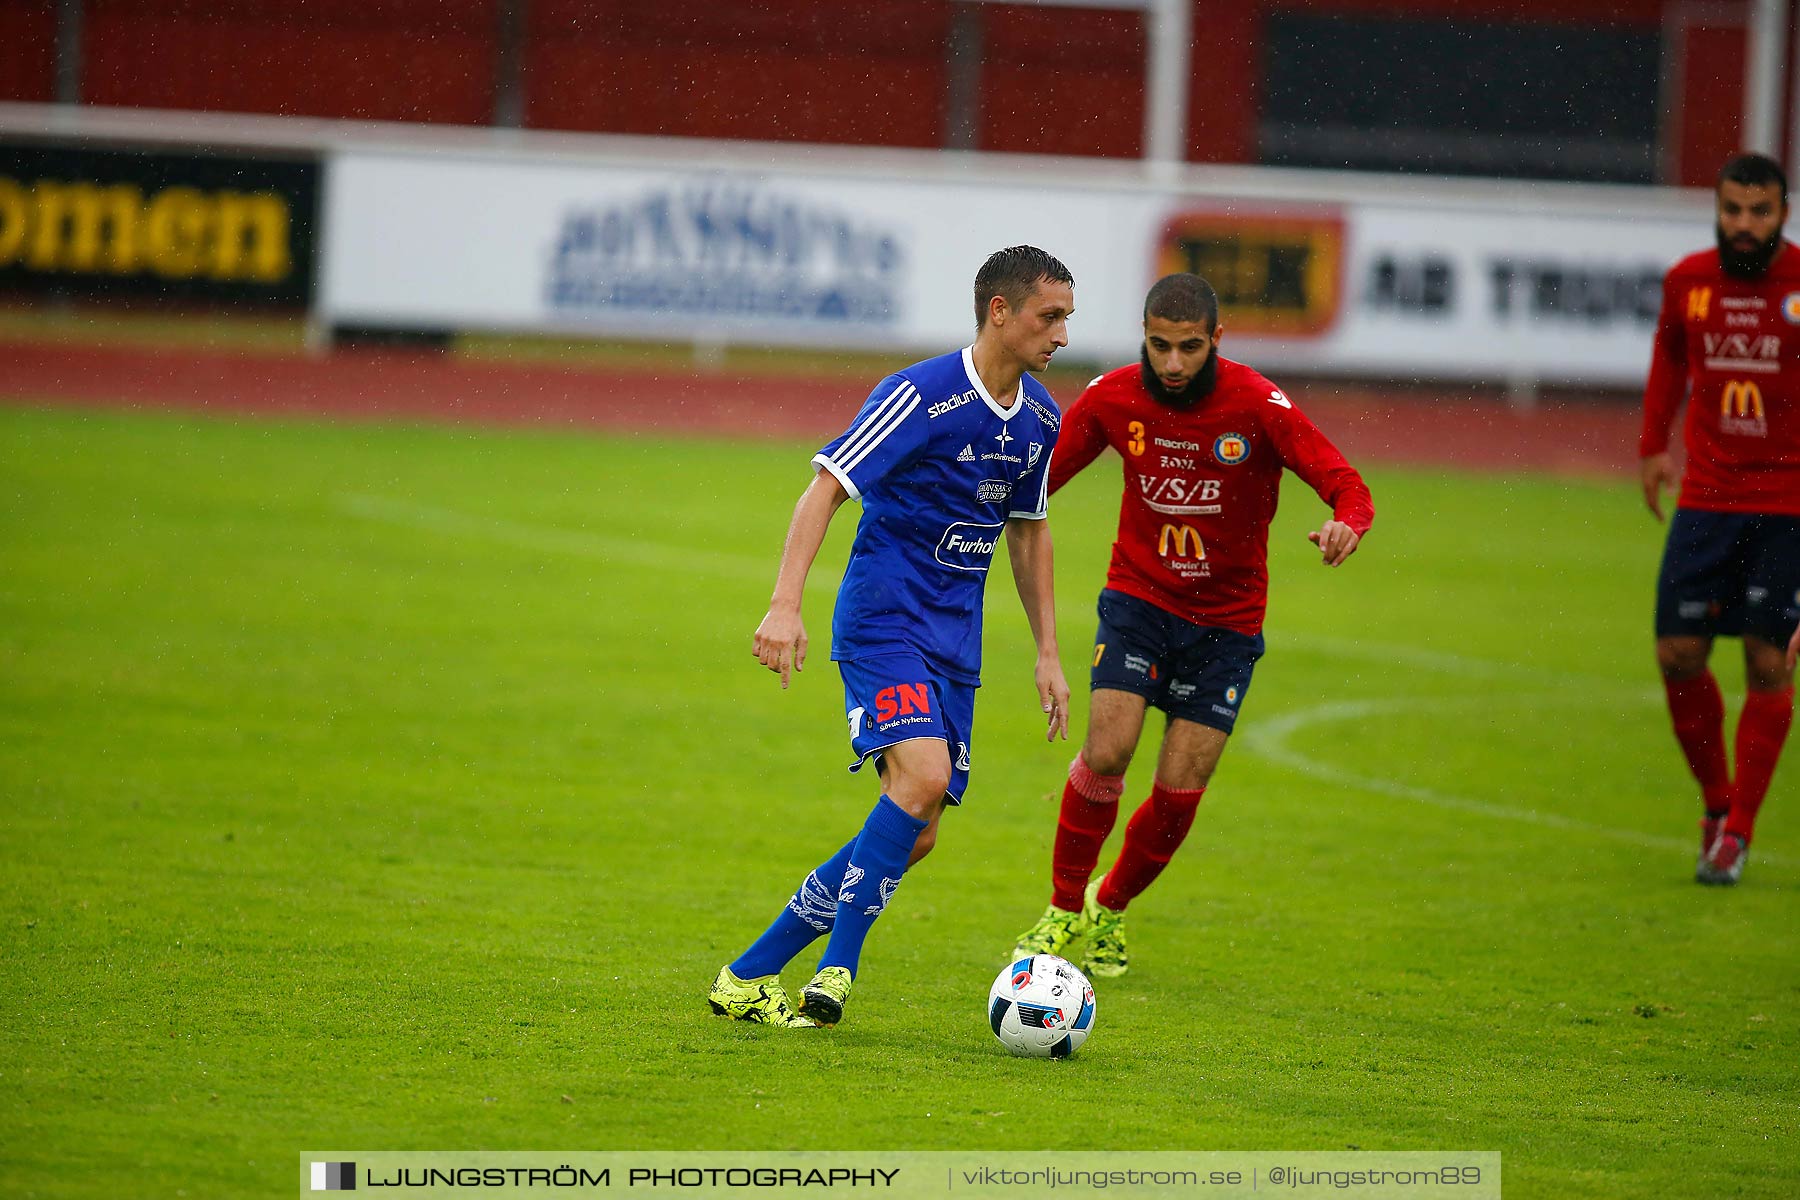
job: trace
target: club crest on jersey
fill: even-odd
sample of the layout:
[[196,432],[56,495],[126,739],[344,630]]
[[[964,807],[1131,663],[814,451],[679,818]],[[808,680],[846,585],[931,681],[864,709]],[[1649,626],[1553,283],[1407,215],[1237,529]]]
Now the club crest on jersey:
[[1225,698],[1228,704],[1236,704],[1239,696],[1239,689],[1234,685],[1228,687],[1225,693]]
[[1213,444],[1212,453],[1216,461],[1225,466],[1235,466],[1246,460],[1250,452],[1250,444],[1245,436],[1237,433],[1226,433],[1219,436]]
[[1790,292],[1784,296],[1781,302],[1781,309],[1783,317],[1791,324],[1800,324],[1800,292]]
[[1042,446],[1040,443],[1032,442],[1029,447],[1027,461],[1027,468],[1034,467],[1041,456]]

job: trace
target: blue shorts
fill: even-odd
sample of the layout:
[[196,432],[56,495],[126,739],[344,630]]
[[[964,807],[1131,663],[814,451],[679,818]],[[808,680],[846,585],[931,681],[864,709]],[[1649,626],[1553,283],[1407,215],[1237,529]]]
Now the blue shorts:
[[946,743],[951,755],[951,778],[946,792],[951,803],[960,805],[969,777],[975,685],[951,680],[930,668],[916,654],[896,653],[839,662],[852,749],[858,760],[848,768],[854,773],[872,756],[880,769],[883,749],[913,738],[936,738]]
[[1099,594],[1098,623],[1090,689],[1106,688],[1136,693],[1168,715],[1231,733],[1251,681],[1254,666],[1264,652],[1264,638],[1222,628],[1197,625],[1136,597],[1106,588]]
[[1677,509],[1672,520],[1659,575],[1655,619],[1656,637],[1705,637],[1754,635],[1779,646],[1785,646],[1800,618],[1800,516]]

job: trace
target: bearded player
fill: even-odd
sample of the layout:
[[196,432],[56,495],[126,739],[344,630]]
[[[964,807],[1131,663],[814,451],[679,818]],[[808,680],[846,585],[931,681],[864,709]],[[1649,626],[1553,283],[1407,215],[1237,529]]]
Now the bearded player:
[[[1040,920],[1020,938],[1014,954],[1059,953],[1078,937],[1087,941],[1086,970],[1112,978],[1127,971],[1123,914],[1164,868],[1186,835],[1240,711],[1264,643],[1261,632],[1267,597],[1267,543],[1283,469],[1296,473],[1331,507],[1332,517],[1308,535],[1327,566],[1339,566],[1353,554],[1373,521],[1372,497],[1360,476],[1282,391],[1253,369],[1219,356],[1219,305],[1214,289],[1196,274],[1173,274],[1158,281],[1147,294],[1141,361],[1095,379],[1068,412],[1051,462],[1050,491],[1059,489],[1110,445],[1123,458],[1123,498],[1106,588],[1100,592],[1088,732],[1065,783],[1053,852],[1053,899]],[[1125,777],[1151,706],[1167,716],[1150,795],[1131,816],[1118,859],[1103,879],[1090,883],[1102,846],[1116,822]]]
[[[1687,401],[1683,438],[1687,462],[1660,569],[1655,618],[1656,651],[1676,737],[1702,795],[1701,845],[1695,878],[1703,884],[1731,885],[1740,879],[1758,815],[1792,720],[1794,649],[1800,642],[1800,389],[1800,252],[1781,235],[1788,212],[1786,177],[1776,161],[1753,153],[1727,162],[1716,187],[1716,247],[1680,260],[1667,274],[1646,393],[1641,443],[1643,499],[1660,521],[1662,490],[1676,481],[1668,445],[1674,413]],[[1708,664],[1713,642],[1719,636],[1742,638],[1747,693],[1736,731],[1733,763],[1727,767],[1722,694]]]

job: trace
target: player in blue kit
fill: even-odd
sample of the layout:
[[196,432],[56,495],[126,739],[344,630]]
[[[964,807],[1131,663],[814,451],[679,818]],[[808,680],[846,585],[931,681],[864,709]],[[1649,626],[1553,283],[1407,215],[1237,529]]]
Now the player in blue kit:
[[[864,508],[834,612],[832,658],[839,662],[855,771],[872,758],[883,793],[855,836],[806,876],[769,928],[739,957],[719,971],[708,997],[713,1011],[743,1020],[789,1027],[837,1024],[848,998],[864,941],[909,867],[930,852],[945,804],[960,804],[970,772],[974,691],[979,685],[984,587],[991,557],[1004,535],[1018,592],[1037,648],[1035,679],[1051,740],[1067,734],[1069,690],[1059,662],[1054,619],[1051,540],[1047,526],[1047,472],[1061,417],[1047,390],[1027,373],[1043,371],[1062,345],[1073,306],[1072,275],[1056,258],[1034,247],[1018,246],[991,255],[975,277],[976,341],[968,348],[909,366],[876,386],[849,429],[814,456],[816,475],[799,500],[788,531],[769,610],[754,635],[753,653],[786,686],[805,661],[809,641],[800,615],[804,582],[836,510],[851,497]],[[796,1013],[778,975],[798,953],[824,934],[828,944]]]

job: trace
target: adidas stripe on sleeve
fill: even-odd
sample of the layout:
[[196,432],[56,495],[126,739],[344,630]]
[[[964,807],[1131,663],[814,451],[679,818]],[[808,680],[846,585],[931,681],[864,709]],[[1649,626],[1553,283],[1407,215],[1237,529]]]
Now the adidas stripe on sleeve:
[[864,491],[883,477],[913,461],[926,445],[927,425],[920,410],[920,396],[916,387],[903,376],[895,375],[884,379],[871,393],[848,430],[823,448],[812,460],[815,466],[830,472],[841,483],[852,498],[860,500]]

